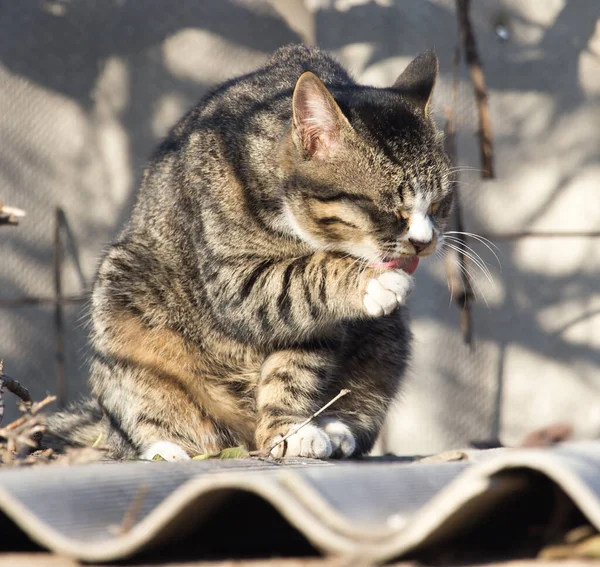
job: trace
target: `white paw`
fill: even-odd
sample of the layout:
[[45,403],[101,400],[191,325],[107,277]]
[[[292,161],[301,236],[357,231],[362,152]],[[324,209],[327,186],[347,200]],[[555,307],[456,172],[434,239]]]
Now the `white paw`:
[[[323,459],[330,457],[332,453],[332,446],[328,436],[323,430],[311,424],[307,424],[296,433],[292,435],[285,441],[279,444],[271,451],[271,455],[276,458],[287,457],[301,457]],[[284,436],[278,436],[273,439],[273,444],[280,440]],[[294,424],[290,429],[296,428],[300,424]]]
[[329,438],[332,448],[332,456],[336,458],[345,458],[352,455],[356,448],[356,440],[349,427],[341,421],[335,418],[323,418],[319,423]]
[[414,279],[403,270],[391,270],[383,273],[376,278],[370,280],[367,285],[366,294],[363,301],[368,314],[374,316],[388,315],[394,311],[399,305],[403,304],[408,296],[414,290]]
[[190,456],[179,446],[174,443],[166,441],[157,441],[148,446],[139,457],[144,460],[153,460],[156,455],[160,455],[165,461],[178,461],[191,460]]

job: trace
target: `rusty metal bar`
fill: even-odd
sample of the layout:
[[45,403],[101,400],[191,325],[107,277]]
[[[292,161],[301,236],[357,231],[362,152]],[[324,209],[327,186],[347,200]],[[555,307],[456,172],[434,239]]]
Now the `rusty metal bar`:
[[458,21],[458,28],[466,63],[468,67],[471,80],[474,90],[479,122],[479,128],[478,132],[480,144],[480,150],[483,178],[494,178],[492,131],[487,89],[481,61],[478,54],[475,37],[469,16],[470,0],[456,0],[456,6]]
[[55,302],[54,315],[55,341],[56,372],[57,390],[57,401],[59,407],[65,407],[67,400],[67,382],[65,366],[65,336],[63,306],[62,289],[62,273],[64,254],[62,238],[64,213],[61,207],[57,207],[55,211],[54,241],[53,252],[53,263],[54,295]]

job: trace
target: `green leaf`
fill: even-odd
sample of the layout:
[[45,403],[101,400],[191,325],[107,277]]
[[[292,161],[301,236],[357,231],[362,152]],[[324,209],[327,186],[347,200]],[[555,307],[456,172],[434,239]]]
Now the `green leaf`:
[[245,458],[250,456],[248,450],[243,446],[237,446],[239,447],[227,448],[220,452],[218,458],[224,459],[229,458]]
[[218,453],[210,453],[198,455],[192,458],[192,460],[203,460],[216,458],[219,459],[246,458],[250,456],[248,450],[243,446],[239,446],[237,447],[227,448]]
[[192,460],[204,460],[212,458],[216,458],[218,455],[218,453],[214,454],[206,453],[208,454],[202,454],[192,457]]
[[152,459],[152,461],[165,461],[165,459],[159,454],[155,454]]

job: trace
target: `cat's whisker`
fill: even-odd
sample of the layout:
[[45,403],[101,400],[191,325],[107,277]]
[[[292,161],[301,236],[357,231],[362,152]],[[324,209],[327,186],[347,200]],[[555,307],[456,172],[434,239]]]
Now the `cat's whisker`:
[[479,264],[472,258],[465,254],[464,253],[464,251],[459,249],[450,247],[452,249],[459,253],[460,253],[464,254],[465,259],[467,259],[471,261],[475,267],[479,269],[481,272],[486,278],[489,283],[493,286],[495,285],[493,279],[488,272],[483,269],[480,264]]
[[[463,250],[467,251],[479,260],[480,260],[482,264],[486,266],[486,270],[491,276],[491,272],[489,269],[490,266],[474,249],[461,239],[451,235],[445,236],[445,240],[458,246]],[[499,259],[492,249],[492,251],[501,268]]]
[[475,266],[479,268],[486,277],[491,284],[495,286],[493,275],[489,266],[477,253],[467,247],[464,246],[459,243],[450,241],[446,243],[450,247],[454,247],[455,250],[473,262]]
[[[342,273],[337,280],[334,280],[336,286],[337,285],[338,285],[341,280],[342,282],[342,280],[347,273],[357,262],[361,261],[361,258],[355,258],[355,259]],[[353,257],[352,256],[351,254],[346,254],[343,258]]]
[[450,258],[457,266],[459,270],[464,276],[466,280],[469,284],[475,301],[482,299],[486,306],[489,308],[489,304],[485,295],[479,283],[459,260],[455,258]]
[[456,265],[469,283],[472,289],[474,298],[476,300],[480,297],[489,309],[489,304],[486,297],[481,288],[476,280],[469,272],[463,264],[456,258],[450,257],[448,259]]
[[463,231],[447,231],[444,235],[462,235],[473,238],[486,243],[500,252],[500,248],[492,241],[489,239],[475,233]]
[[491,285],[494,285],[493,278],[491,273],[485,264],[479,259],[470,253],[469,251],[454,245],[455,244],[448,242],[443,243],[449,248],[456,251],[458,253],[463,255],[467,258],[472,261],[474,265],[480,269],[483,274],[484,274]]
[[[443,261],[447,258],[447,250],[442,247],[434,251],[433,257],[439,259]],[[454,292],[454,288],[453,283],[451,278],[446,277],[446,282],[449,293],[450,291],[450,295],[449,308],[452,304]]]
[[495,243],[488,239],[474,233],[461,231],[448,231],[445,235],[463,235],[474,239],[478,241],[482,244],[487,247],[494,256],[497,262],[500,269],[502,269],[501,262],[498,254],[501,254],[501,250]]
[[472,166],[460,165],[461,166],[456,166],[450,167],[448,171],[452,173],[465,171],[482,173],[481,172],[484,170]]

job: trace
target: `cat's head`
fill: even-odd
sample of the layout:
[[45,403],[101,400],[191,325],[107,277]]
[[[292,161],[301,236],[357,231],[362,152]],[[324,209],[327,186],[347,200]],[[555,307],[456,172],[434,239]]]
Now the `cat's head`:
[[452,202],[449,161],[444,152],[442,138],[429,115],[429,103],[437,74],[438,62],[434,52],[426,52],[411,62],[392,87],[384,89],[354,86],[328,90],[316,75],[307,72],[300,77],[294,90],[292,126],[283,161],[287,176],[284,200],[284,209],[288,225],[295,234],[315,248],[343,252],[374,264],[432,254],[440,244],[440,235],[447,224]]

